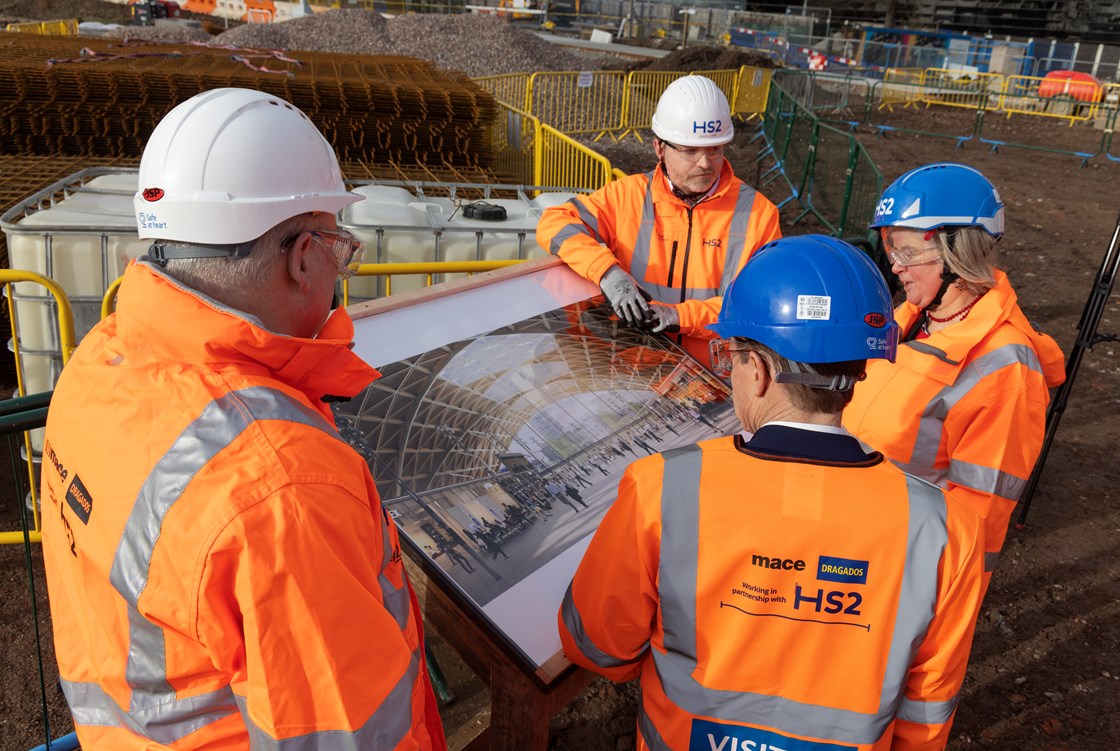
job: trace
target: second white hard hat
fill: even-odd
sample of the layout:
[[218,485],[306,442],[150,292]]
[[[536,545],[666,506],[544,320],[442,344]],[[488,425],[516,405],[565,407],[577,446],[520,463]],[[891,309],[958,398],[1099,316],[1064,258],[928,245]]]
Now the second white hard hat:
[[363,198],[346,190],[333,148],[304,113],[280,97],[249,89],[225,88],[203,92],[176,106],[157,125],[145,147],[139,170],[139,188],[134,197],[139,237],[202,244],[234,244],[252,241],[286,219],[308,212],[336,213],[343,207]]
[[727,98],[715,83],[706,77],[695,75],[689,75],[674,80],[666,89],[660,98],[652,122],[652,129],[657,137],[675,145],[694,147],[714,146],[729,143],[735,134]]

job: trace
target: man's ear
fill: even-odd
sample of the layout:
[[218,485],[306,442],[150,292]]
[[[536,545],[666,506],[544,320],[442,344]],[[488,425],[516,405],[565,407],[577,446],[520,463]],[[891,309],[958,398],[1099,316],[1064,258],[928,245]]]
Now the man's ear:
[[665,147],[662,141],[658,138],[654,138],[653,141],[655,152],[656,157],[660,162],[664,157]]
[[748,373],[748,387],[752,396],[756,398],[764,397],[772,382],[772,378],[767,360],[762,357],[757,351],[752,350],[747,353],[749,362],[752,367]]
[[310,274],[310,266],[311,236],[309,232],[304,231],[293,241],[286,253],[286,268],[290,281],[301,289],[308,289],[311,283]]

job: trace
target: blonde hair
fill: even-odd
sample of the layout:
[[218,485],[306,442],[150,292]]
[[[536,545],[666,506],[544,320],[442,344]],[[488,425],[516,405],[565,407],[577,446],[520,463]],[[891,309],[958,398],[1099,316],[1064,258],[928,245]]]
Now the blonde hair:
[[997,239],[978,226],[939,228],[935,235],[942,257],[950,270],[957,275],[968,290],[975,294],[983,293],[995,285],[995,264],[998,256]]

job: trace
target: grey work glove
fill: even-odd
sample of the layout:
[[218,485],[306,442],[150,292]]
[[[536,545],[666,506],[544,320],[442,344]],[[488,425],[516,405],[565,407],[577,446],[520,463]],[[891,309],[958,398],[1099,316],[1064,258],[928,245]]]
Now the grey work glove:
[[651,311],[654,318],[654,324],[652,328],[652,333],[678,333],[680,330],[680,316],[677,307],[673,305],[661,304],[656,304],[651,306]]
[[613,309],[616,315],[629,325],[639,327],[643,326],[650,317],[650,307],[643,298],[640,290],[634,279],[618,265],[613,265],[601,278],[600,287]]

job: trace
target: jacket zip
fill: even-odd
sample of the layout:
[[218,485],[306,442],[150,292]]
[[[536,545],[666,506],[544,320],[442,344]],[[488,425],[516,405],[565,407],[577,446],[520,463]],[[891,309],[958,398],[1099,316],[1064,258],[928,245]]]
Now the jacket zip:
[[672,288],[675,269],[676,255],[678,247],[678,241],[674,240],[672,246],[669,271],[666,285],[668,288]]
[[690,253],[691,241],[692,220],[693,216],[693,208],[687,208],[688,222],[685,250],[682,265],[680,302],[682,303],[686,301],[687,279],[687,273]]

